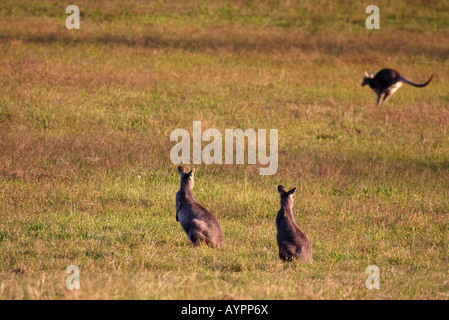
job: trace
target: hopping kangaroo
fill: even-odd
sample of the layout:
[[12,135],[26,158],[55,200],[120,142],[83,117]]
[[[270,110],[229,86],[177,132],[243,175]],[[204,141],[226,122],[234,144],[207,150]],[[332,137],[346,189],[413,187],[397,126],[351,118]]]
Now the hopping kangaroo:
[[182,227],[189,239],[195,246],[202,243],[205,243],[214,247],[221,246],[223,243],[223,235],[221,227],[217,219],[212,213],[196,202],[192,193],[192,189],[194,185],[194,169],[187,173],[183,167],[179,165],[178,169],[180,176],[180,188],[176,195],[176,220],[179,221]]
[[297,257],[302,257],[306,262],[311,263],[312,261],[312,248],[308,239],[304,233],[300,230],[295,221],[292,210],[293,206],[293,194],[297,188],[294,188],[287,192],[283,186],[279,185],[278,190],[280,194],[281,202],[281,207],[277,214],[276,220],[277,234],[277,241],[279,248],[279,258],[283,261],[291,261]]
[[420,84],[415,83],[408,79],[400,75],[396,70],[390,69],[381,69],[374,77],[374,71],[369,75],[365,70],[365,76],[362,83],[362,86],[368,85],[377,95],[377,99],[376,106],[378,105],[383,95],[382,104],[386,102],[389,97],[405,83],[409,84],[415,87],[425,87],[432,81],[433,74],[426,83]]

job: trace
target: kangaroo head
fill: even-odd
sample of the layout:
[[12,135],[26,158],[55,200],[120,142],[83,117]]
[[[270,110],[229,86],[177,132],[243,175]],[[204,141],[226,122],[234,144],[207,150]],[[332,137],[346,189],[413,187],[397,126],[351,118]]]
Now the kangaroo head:
[[178,167],[178,171],[180,175],[181,185],[181,189],[186,188],[189,190],[192,190],[194,185],[194,178],[195,168],[190,171],[191,172],[186,173],[184,167],[180,166]]
[[291,208],[293,205],[293,194],[296,190],[296,187],[292,189],[287,192],[284,187],[285,186],[279,185],[278,188],[279,193],[280,193],[281,202],[281,206],[282,208],[285,204],[286,205]]
[[373,71],[369,74],[365,71],[364,70],[364,75],[365,75],[363,80],[362,82],[362,86],[364,86],[370,83],[371,79],[372,80],[374,76],[374,71]]

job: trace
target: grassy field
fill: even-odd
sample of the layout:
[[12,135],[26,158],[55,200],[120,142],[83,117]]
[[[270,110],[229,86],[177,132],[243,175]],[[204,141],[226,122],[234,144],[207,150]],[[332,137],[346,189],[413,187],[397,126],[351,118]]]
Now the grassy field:
[[[94,1],[78,0],[73,3],[5,0],[0,6],[0,299],[448,299],[449,293],[449,4],[444,1],[379,1],[381,30],[365,29],[367,1],[193,1]],[[274,176],[260,176],[257,165],[196,165],[194,197],[218,216],[225,234],[224,248],[192,247],[175,217],[175,194],[179,187],[178,167],[170,162],[170,133],[178,127],[191,131],[193,121],[201,119],[203,129],[279,129],[279,170]],[[279,206],[278,183],[290,188],[296,187],[294,212],[298,224],[313,244],[314,263],[281,263],[277,254],[275,219]],[[433,82],[423,90],[405,85],[383,106],[375,108],[375,93],[361,84],[364,70],[377,71],[387,66],[420,83],[435,74]],[[81,11],[81,30],[65,29],[66,5],[77,4]],[[81,290],[67,290],[65,268],[71,264],[80,267]],[[375,264],[380,270],[380,290],[367,290],[365,268]]]

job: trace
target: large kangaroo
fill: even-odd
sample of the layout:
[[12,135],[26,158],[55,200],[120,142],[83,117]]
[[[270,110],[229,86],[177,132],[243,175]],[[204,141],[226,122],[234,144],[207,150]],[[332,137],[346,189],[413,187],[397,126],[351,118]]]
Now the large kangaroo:
[[180,166],[178,168],[180,176],[180,188],[176,195],[176,220],[179,221],[182,227],[189,239],[195,246],[202,243],[205,243],[213,247],[221,246],[223,243],[223,235],[221,227],[217,219],[212,213],[196,202],[192,193],[192,189],[194,185],[194,178],[195,168],[186,174],[184,167]]
[[280,194],[281,202],[281,207],[277,214],[276,220],[277,234],[277,241],[279,248],[279,258],[283,261],[292,261],[294,258],[301,257],[308,263],[312,263],[312,248],[308,239],[296,224],[292,211],[293,205],[293,198],[292,196],[296,189],[294,188],[287,192],[283,186],[279,185],[278,190]]
[[362,86],[368,85],[372,90],[376,92],[377,98],[376,106],[378,105],[383,95],[382,104],[386,102],[389,97],[397,90],[401,87],[404,82],[415,87],[425,87],[432,81],[433,74],[426,83],[420,84],[415,83],[399,74],[396,70],[390,69],[381,69],[374,77],[374,70],[370,75],[365,70],[365,76],[362,83]]

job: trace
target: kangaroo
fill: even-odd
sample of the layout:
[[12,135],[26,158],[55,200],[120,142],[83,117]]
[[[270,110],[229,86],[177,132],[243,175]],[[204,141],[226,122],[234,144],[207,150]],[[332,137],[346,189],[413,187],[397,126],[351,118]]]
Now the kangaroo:
[[223,235],[221,227],[217,219],[212,213],[196,202],[192,193],[192,189],[194,185],[194,178],[195,168],[186,174],[184,167],[180,166],[178,168],[180,176],[180,188],[176,195],[176,221],[180,222],[181,226],[194,246],[203,243],[207,244],[213,247],[217,247],[223,245]]
[[376,106],[378,106],[380,101],[383,95],[382,104],[386,102],[391,95],[401,87],[404,82],[415,87],[425,87],[432,81],[433,74],[426,83],[420,84],[415,83],[399,74],[399,72],[395,70],[391,69],[381,69],[374,77],[374,70],[370,75],[365,71],[365,76],[362,83],[362,86],[368,85],[377,95],[377,99]]
[[312,263],[312,247],[307,237],[296,224],[292,211],[293,205],[293,194],[297,188],[294,188],[287,192],[283,186],[279,185],[278,190],[280,194],[281,202],[281,207],[277,214],[276,220],[277,234],[277,241],[279,248],[279,258],[283,261],[292,261],[294,258],[301,257],[308,263]]

